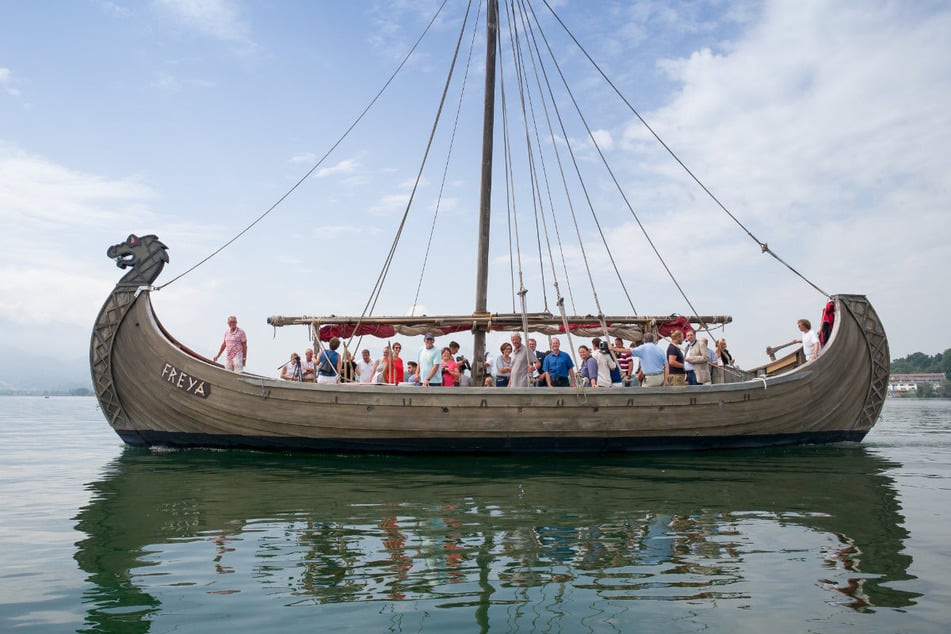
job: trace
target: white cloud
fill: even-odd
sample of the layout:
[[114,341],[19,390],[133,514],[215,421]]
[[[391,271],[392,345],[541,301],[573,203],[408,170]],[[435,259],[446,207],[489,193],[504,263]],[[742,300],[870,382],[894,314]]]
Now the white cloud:
[[289,162],[294,163],[300,163],[307,164],[311,165],[316,162],[317,158],[315,154],[308,152],[303,152],[293,155],[289,160]]
[[27,154],[11,146],[0,144],[0,217],[10,228],[7,234],[35,234],[42,231],[97,227],[143,211],[145,202],[154,196],[151,190],[134,179],[116,180],[110,181],[97,176],[72,170],[41,158]]
[[206,36],[225,41],[249,43],[248,39],[250,28],[241,16],[241,12],[234,2],[227,0],[154,0],[158,7],[188,28]]
[[189,87],[209,87],[215,85],[211,82],[206,80],[188,79],[182,79],[172,73],[165,71],[159,71],[154,74],[154,78],[150,85],[154,88],[166,92],[177,92]]
[[[951,141],[951,117],[945,105],[951,98],[951,77],[946,68],[951,46],[944,34],[951,31],[951,12],[945,10],[925,15],[891,4],[864,5],[767,2],[760,23],[721,51],[702,48],[683,58],[663,61],[660,65],[681,88],[668,104],[646,118],[685,162],[761,240],[827,292],[867,292],[893,334],[893,347],[901,356],[928,344],[895,327],[909,314],[945,315],[951,304],[933,294],[907,293],[909,264],[919,253],[932,271],[951,267],[946,246],[951,238],[951,224],[939,219],[938,211],[948,208],[951,183],[944,156]],[[674,213],[668,228],[655,235],[668,258],[679,237],[700,230],[708,239],[690,241],[688,250],[673,260],[672,268],[683,277],[688,292],[708,293],[735,248],[757,250],[752,241],[728,246],[710,223],[681,215],[678,209],[703,192],[668,187],[665,201],[654,191],[645,207]],[[680,171],[669,159],[646,149],[654,144],[637,121],[623,135],[623,146],[647,167],[649,176]],[[785,270],[764,255],[768,268]],[[760,307],[763,317],[777,306]],[[795,298],[809,301],[809,290]],[[769,333],[752,333],[758,341]]]
[[597,145],[604,151],[610,151],[614,146],[613,138],[609,130],[593,130],[591,135]]
[[23,267],[7,262],[0,264],[0,315],[14,323],[27,324],[42,324],[61,323],[84,327],[88,327],[94,315],[91,308],[102,302],[114,283],[109,278],[97,275],[91,270],[87,273],[77,272],[88,268],[83,261],[57,257],[52,259],[48,253],[46,258],[53,260],[52,265]]
[[759,201],[759,210],[793,207],[806,200],[825,200],[828,214],[860,204],[876,205],[856,198],[885,184],[918,187],[922,178],[937,177],[934,159],[951,140],[944,104],[951,92],[951,78],[943,67],[951,48],[939,34],[951,28],[951,15],[916,22],[894,11],[868,12],[843,5],[832,7],[823,3],[776,4],[765,13],[766,20],[726,55],[699,50],[688,58],[666,62],[665,69],[684,86],[676,99],[653,117],[672,146],[690,148],[689,162],[712,183],[726,184],[724,190],[746,192],[744,199]]
[[359,163],[352,159],[345,159],[332,166],[318,169],[313,176],[316,178],[323,178],[329,176],[343,174],[352,174],[358,169]]
[[128,17],[132,15],[132,11],[126,7],[124,7],[108,0],[99,0],[95,3],[106,13],[117,17],[124,18]]
[[9,69],[0,67],[0,87],[8,94],[15,97],[20,97],[21,93],[19,89],[14,86],[13,75]]
[[154,74],[154,78],[150,85],[153,87],[163,91],[176,92],[182,88],[181,82],[173,75],[164,71],[159,71]]
[[133,179],[111,180],[67,168],[40,157],[28,154],[8,144],[0,144],[0,222],[5,228],[0,235],[0,316],[16,323],[62,323],[87,326],[94,310],[108,291],[110,280],[97,273],[101,263],[88,257],[88,251],[93,240],[107,241],[112,238],[102,236],[103,229],[126,224],[131,217],[140,220],[152,219],[147,206],[154,195],[151,189]]
[[[417,178],[414,176],[413,178],[407,179],[399,183],[399,187],[403,189],[411,190],[415,187],[417,187]],[[425,177],[420,177],[418,181],[418,187],[424,187],[429,183]]]
[[402,212],[405,208],[409,200],[409,193],[401,193],[399,194],[392,194],[381,196],[375,204],[371,206],[369,210],[374,213],[378,213],[383,214],[398,211]]

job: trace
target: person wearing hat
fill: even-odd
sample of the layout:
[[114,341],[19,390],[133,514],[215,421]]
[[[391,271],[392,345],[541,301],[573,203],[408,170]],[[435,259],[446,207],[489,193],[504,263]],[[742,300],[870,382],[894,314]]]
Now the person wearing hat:
[[442,378],[439,372],[439,365],[440,351],[434,347],[434,335],[431,333],[426,333],[424,340],[424,346],[420,351],[418,357],[418,373],[420,382],[424,386],[441,386]]

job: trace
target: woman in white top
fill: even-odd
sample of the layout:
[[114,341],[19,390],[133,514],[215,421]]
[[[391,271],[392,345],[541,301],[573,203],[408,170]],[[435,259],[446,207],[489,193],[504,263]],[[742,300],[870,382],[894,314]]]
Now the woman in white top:
[[301,361],[299,355],[295,352],[290,354],[290,361],[281,368],[280,378],[285,380],[296,381],[302,381]]

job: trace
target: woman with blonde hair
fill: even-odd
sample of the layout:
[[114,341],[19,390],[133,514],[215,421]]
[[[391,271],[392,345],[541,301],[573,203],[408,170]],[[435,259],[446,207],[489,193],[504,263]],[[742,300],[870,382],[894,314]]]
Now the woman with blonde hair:
[[735,362],[731,354],[727,348],[727,343],[724,338],[721,338],[717,341],[715,350],[716,360],[720,366],[733,366]]

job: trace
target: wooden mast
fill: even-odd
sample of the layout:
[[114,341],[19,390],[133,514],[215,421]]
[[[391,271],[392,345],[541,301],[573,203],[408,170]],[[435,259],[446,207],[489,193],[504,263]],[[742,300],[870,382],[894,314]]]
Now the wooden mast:
[[[496,60],[498,29],[498,0],[488,0],[487,5],[487,20],[485,90],[484,103],[483,143],[478,243],[475,315],[487,314],[487,296],[490,226],[493,155],[494,111]],[[485,338],[486,330],[477,326],[473,331],[473,357],[472,362],[473,384],[480,387],[484,379]]]

